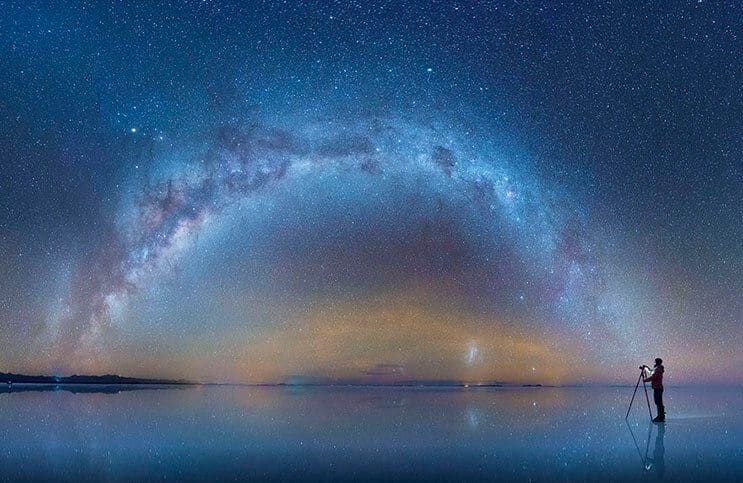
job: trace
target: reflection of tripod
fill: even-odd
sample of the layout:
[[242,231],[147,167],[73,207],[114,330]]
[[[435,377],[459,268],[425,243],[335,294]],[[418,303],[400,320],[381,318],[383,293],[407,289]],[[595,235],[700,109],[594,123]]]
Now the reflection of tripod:
[[639,456],[640,456],[643,467],[645,470],[649,470],[652,466],[652,463],[649,463],[648,453],[649,451],[649,444],[651,435],[652,427],[652,423],[648,423],[648,432],[647,437],[646,448],[644,456],[642,454],[636,438],[632,429],[630,425],[626,419],[625,421],[637,450]]
[[640,374],[638,378],[628,410],[625,419],[627,419],[638,388],[640,381],[642,381],[647,403],[650,418],[652,421],[652,416],[647,389],[643,376],[644,376],[644,366],[640,366]]

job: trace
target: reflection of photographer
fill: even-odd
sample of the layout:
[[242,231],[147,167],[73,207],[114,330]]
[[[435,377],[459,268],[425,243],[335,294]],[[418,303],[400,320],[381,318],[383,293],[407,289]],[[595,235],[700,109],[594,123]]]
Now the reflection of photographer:
[[654,401],[657,407],[657,416],[651,421],[656,422],[665,422],[665,410],[662,399],[663,393],[663,381],[664,367],[662,364],[662,359],[656,357],[654,368],[651,370],[647,365],[640,366],[644,377],[643,382],[650,382],[653,390],[654,397]]
[[664,445],[665,425],[659,425],[656,436],[653,454],[653,458],[648,458],[645,468],[647,470],[654,468],[658,479],[662,479],[665,472],[665,450]]

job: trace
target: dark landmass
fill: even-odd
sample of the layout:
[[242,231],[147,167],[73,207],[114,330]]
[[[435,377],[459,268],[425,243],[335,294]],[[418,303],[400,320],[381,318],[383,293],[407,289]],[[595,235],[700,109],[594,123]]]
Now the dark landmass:
[[117,394],[125,392],[140,391],[173,390],[185,390],[192,386],[185,384],[167,384],[163,385],[153,384],[61,384],[35,383],[25,383],[9,384],[5,383],[0,385],[0,395],[14,393],[41,392],[69,392],[75,394]]
[[192,385],[196,383],[185,380],[149,379],[126,377],[108,374],[99,376],[83,375],[61,376],[31,375],[26,375],[0,372],[0,384],[16,384],[20,383],[33,384],[52,384],[56,385],[69,384],[73,384],[82,385],[86,384],[109,385]]

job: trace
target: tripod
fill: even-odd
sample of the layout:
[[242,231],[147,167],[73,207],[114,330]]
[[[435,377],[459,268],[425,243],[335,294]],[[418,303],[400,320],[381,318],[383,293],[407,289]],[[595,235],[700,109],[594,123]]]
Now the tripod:
[[648,458],[649,446],[652,429],[652,423],[648,423],[648,433],[647,437],[646,448],[644,456],[641,451],[638,443],[631,426],[626,419],[625,422],[635,445],[639,456],[640,456],[643,467],[645,470],[649,470],[651,466],[648,462]]
[[650,407],[649,399],[646,385],[643,379],[644,371],[644,366],[640,366],[640,373],[633,394],[625,419],[627,419],[633,403],[640,381],[642,381],[647,403],[649,414],[650,419],[652,420],[652,415]]

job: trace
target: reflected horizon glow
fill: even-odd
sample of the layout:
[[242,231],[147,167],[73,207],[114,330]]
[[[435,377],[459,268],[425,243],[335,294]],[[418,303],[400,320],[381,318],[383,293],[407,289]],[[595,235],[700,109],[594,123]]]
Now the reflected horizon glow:
[[623,419],[632,388],[540,388],[456,389],[190,387],[147,389],[114,393],[26,392],[0,392],[0,415],[6,423],[0,431],[5,446],[0,455],[5,477],[125,480],[140,478],[238,478],[297,480],[311,478],[410,479],[477,480],[582,479],[638,480],[646,474],[675,481],[736,480],[743,474],[740,439],[743,434],[741,389],[676,388],[668,393],[669,420],[663,425],[652,425],[640,409]]

